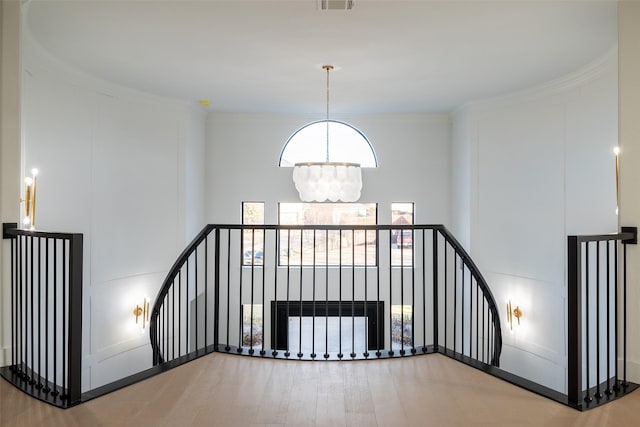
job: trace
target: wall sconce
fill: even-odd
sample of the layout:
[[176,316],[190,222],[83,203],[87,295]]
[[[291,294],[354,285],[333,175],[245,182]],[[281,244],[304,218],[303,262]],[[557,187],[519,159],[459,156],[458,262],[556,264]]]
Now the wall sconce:
[[510,299],[507,305],[507,321],[510,327],[510,330],[513,331],[513,318],[514,316],[517,320],[518,326],[520,325],[520,317],[522,317],[523,313],[521,309],[517,306],[513,309],[512,306]]
[[615,155],[615,166],[616,188],[616,215],[618,215],[619,204],[620,200],[619,195],[619,159],[620,149],[617,145],[613,150],[613,151]]
[[21,203],[24,203],[24,215],[23,222],[24,226],[29,225],[32,230],[35,229],[36,198],[36,178],[38,174],[38,169],[34,168],[31,171],[32,177],[26,177],[24,181],[25,183],[25,195],[24,199],[20,199]]
[[138,325],[140,318],[142,319],[142,329],[145,329],[146,325],[149,321],[149,298],[145,296],[142,306],[137,304],[133,311],[136,321]]

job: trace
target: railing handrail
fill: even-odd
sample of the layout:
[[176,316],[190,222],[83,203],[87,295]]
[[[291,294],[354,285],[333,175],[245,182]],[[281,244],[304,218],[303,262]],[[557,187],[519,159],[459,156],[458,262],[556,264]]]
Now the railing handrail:
[[495,327],[497,331],[495,339],[494,354],[494,358],[493,363],[498,367],[502,348],[502,340],[501,325],[497,308],[494,297],[489,287],[480,270],[467,252],[453,235],[449,231],[443,224],[439,229],[440,232],[450,245],[454,248],[456,252],[463,260],[475,278],[477,283],[482,289],[488,303],[491,311],[497,320],[495,323]]
[[637,235],[630,231],[623,231],[618,233],[601,234],[587,235],[568,235],[568,238],[575,238],[577,243],[594,242],[600,241],[615,240],[619,240],[624,243],[626,241],[634,239]]
[[15,237],[20,235],[36,237],[45,238],[51,238],[69,240],[75,238],[73,237],[82,236],[82,233],[58,232],[50,232],[38,230],[34,230],[17,228],[9,228],[4,230],[6,235]]
[[204,227],[181,253],[169,271],[157,295],[151,310],[149,331],[154,363],[160,363],[157,336],[157,319],[162,302],[171,287],[175,278],[182,267],[189,257],[197,248],[200,243],[207,238],[211,231],[220,226],[209,224]]
[[[499,359],[502,348],[502,340],[500,319],[494,297],[486,281],[480,271],[467,252],[443,224],[407,224],[399,225],[389,224],[381,225],[377,224],[369,225],[300,225],[252,224],[207,224],[203,228],[182,252],[168,273],[158,293],[151,311],[151,319],[149,331],[154,363],[162,363],[163,359],[159,349],[157,329],[157,320],[162,302],[167,295],[180,271],[191,256],[212,231],[218,229],[241,230],[309,230],[336,231],[347,230],[362,231],[401,230],[437,230],[451,246],[466,266],[482,291],[494,320],[493,324],[496,331],[494,339],[493,358],[490,363],[499,367]],[[376,268],[372,264],[371,268]]]

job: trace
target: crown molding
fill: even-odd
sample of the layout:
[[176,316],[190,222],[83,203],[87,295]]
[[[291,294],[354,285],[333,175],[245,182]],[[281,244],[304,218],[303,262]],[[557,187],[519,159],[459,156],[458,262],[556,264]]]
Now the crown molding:
[[468,101],[457,108],[452,112],[452,117],[457,117],[462,114],[474,111],[481,111],[489,109],[503,108],[514,103],[524,103],[533,101],[543,98],[561,95],[584,85],[596,79],[601,76],[607,71],[617,67],[618,55],[618,48],[617,43],[603,55],[581,68],[573,72],[552,80],[545,83],[507,94],[479,100]]

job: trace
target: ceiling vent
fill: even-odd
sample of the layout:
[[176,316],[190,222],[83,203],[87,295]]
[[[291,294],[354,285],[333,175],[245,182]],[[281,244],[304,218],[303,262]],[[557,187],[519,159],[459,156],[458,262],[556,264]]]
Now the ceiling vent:
[[318,0],[318,8],[321,10],[351,10],[354,4],[353,0]]

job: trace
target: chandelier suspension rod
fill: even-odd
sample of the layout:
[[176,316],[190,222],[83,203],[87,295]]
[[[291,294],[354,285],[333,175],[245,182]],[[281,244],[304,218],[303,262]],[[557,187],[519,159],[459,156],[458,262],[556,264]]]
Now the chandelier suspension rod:
[[326,103],[326,162],[329,163],[329,110],[330,94],[329,75],[330,71],[334,67],[330,65],[325,65],[321,68],[325,69],[327,74],[326,97],[327,102]]

